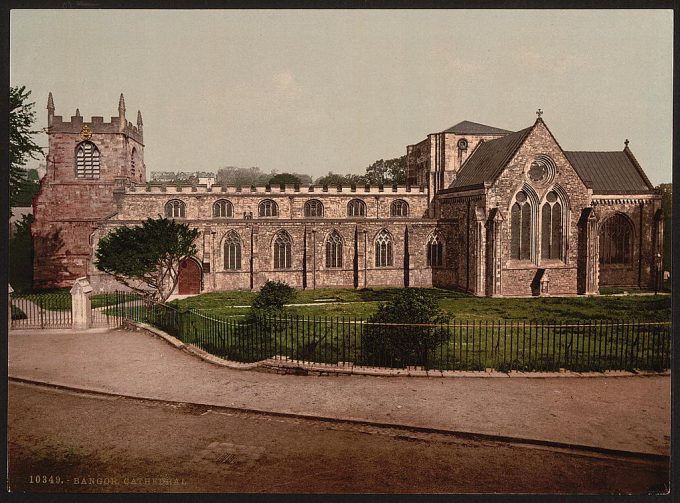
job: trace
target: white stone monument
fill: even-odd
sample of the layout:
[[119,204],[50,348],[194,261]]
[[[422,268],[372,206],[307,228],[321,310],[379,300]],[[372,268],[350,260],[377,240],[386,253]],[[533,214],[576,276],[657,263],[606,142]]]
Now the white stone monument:
[[74,284],[70,291],[72,298],[72,315],[73,329],[77,330],[82,329],[88,329],[91,325],[91,302],[90,295],[93,290],[87,278],[88,277],[81,277],[76,279]]

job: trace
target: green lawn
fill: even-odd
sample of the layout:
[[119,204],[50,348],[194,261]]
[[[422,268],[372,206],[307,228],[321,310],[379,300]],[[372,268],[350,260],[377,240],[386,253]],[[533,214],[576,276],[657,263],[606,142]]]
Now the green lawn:
[[[632,319],[648,321],[669,321],[671,316],[671,299],[670,295],[572,297],[502,298],[477,297],[456,291],[441,289],[430,289],[439,299],[442,310],[453,318],[460,320],[487,320],[512,319],[541,320],[572,320],[599,319],[603,320]],[[377,288],[363,290],[341,289],[323,289],[298,291],[293,303],[299,304],[313,303],[316,299],[336,299],[333,303],[308,306],[292,306],[288,308],[289,313],[307,316],[322,316],[366,318],[376,310],[380,302],[388,301],[400,289],[390,288]],[[243,316],[249,308],[235,308],[230,306],[249,305],[256,293],[250,292],[231,291],[205,294],[171,302],[181,309],[194,309],[203,313],[224,316]]]

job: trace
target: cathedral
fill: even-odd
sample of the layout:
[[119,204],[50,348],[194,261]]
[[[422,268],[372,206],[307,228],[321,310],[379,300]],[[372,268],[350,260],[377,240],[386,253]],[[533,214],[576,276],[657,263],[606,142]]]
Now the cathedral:
[[36,288],[71,286],[75,278],[87,275],[97,291],[117,287],[113,279],[92,265],[98,241],[114,227],[140,224],[144,219],[160,215],[185,222],[200,231],[196,255],[182,261],[176,294],[188,294],[237,289],[259,289],[268,279],[284,281],[296,288],[437,287],[458,289],[479,296],[525,296],[597,294],[602,286],[657,288],[662,278],[663,220],[660,198],[626,142],[621,151],[564,151],[538,112],[535,121],[523,130],[511,131],[466,121],[407,146],[407,183],[403,186],[224,186],[188,181],[147,181],[142,116],[138,111],[135,124],[127,120],[124,96],[120,96],[117,115],[107,122],[99,115],[86,121],[77,109],[69,121],[56,114],[51,92],[47,104],[49,148],[46,173],[33,202],[34,284]]

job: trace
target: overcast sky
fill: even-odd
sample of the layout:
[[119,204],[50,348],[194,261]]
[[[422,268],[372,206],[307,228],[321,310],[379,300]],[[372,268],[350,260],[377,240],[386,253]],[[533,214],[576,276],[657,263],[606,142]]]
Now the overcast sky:
[[146,171],[216,170],[226,165],[308,173],[316,177],[331,171],[361,173],[373,160],[404,155],[407,146],[465,119],[515,131],[533,124],[538,107],[544,110],[543,118],[564,150],[622,150],[625,138],[654,184],[671,180],[672,126],[672,10],[564,11],[451,10],[447,11],[208,11],[16,10],[11,12],[11,85],[27,85],[36,103],[38,127],[46,127],[46,96],[52,90],[57,114],[68,120],[78,106],[86,121],[91,115],[116,116],[119,93],[125,94],[128,120],[135,122],[137,109],[143,111]]

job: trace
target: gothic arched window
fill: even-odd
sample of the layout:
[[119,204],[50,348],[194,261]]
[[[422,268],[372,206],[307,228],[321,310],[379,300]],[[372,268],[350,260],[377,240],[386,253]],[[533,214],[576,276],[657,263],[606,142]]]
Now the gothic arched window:
[[233,206],[231,202],[225,199],[220,199],[213,204],[213,217],[221,218],[226,217],[233,217]]
[[563,206],[558,195],[555,191],[551,191],[546,195],[546,200],[542,208],[541,223],[541,259],[563,259]]
[[443,267],[443,245],[442,238],[436,233],[431,235],[428,241],[427,246],[427,267]]
[[133,181],[135,180],[136,176],[136,170],[138,161],[136,148],[133,148],[132,151],[131,155],[130,176]]
[[165,214],[166,218],[185,218],[186,214],[185,207],[185,203],[179,200],[175,199],[167,202],[165,206]]
[[407,202],[401,199],[399,199],[392,202],[390,210],[391,217],[407,217],[409,209]]
[[313,199],[306,202],[304,206],[304,217],[323,217],[324,211],[323,204],[318,199]]
[[100,153],[95,144],[89,141],[83,141],[76,148],[76,178],[93,179],[98,179],[100,175]]
[[377,234],[375,241],[375,267],[388,267],[393,265],[393,248],[392,239],[388,231],[384,229]]
[[366,206],[365,202],[359,199],[352,199],[348,204],[347,213],[349,217],[362,217],[366,216]]
[[338,232],[334,230],[328,237],[326,241],[326,268],[337,268],[342,267],[343,259],[343,242],[342,238]]
[[274,265],[274,269],[287,269],[291,267],[292,241],[289,234],[284,231],[279,231],[275,237],[273,244]]
[[600,264],[609,264],[632,265],[632,259],[633,235],[632,225],[629,219],[622,214],[616,213],[605,221],[602,224],[599,235],[600,244],[599,248]]
[[241,241],[238,235],[235,231],[230,231],[227,235],[224,242],[224,270],[241,270]]
[[531,207],[526,192],[520,191],[515,198],[515,202],[511,209],[511,258],[521,260],[531,260],[530,248],[531,240]]
[[278,206],[276,202],[270,199],[267,199],[260,202],[258,206],[258,215],[261,217],[273,217],[278,216]]

